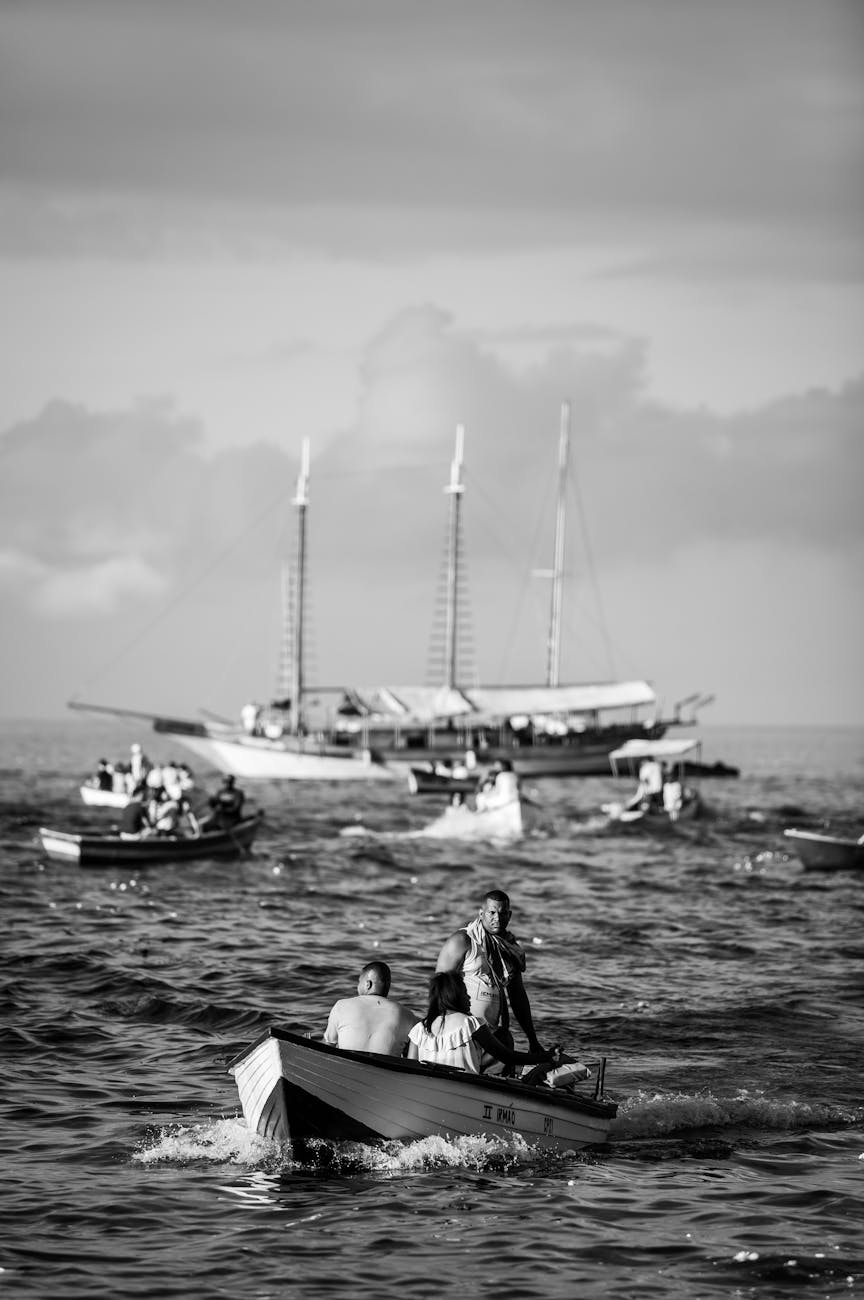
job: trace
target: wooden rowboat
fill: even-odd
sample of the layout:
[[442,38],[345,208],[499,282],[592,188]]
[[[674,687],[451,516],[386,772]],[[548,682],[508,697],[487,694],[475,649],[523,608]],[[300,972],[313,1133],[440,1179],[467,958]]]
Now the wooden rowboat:
[[256,813],[228,829],[206,831],[198,836],[166,836],[154,835],[133,839],[125,839],[117,835],[75,834],[40,827],[39,836],[43,852],[53,860],[85,866],[116,865],[120,864],[145,865],[242,854],[250,849],[264,814]]
[[792,842],[795,852],[807,870],[853,869],[864,867],[864,837],[858,840],[819,833],[788,828],[784,833],[786,838]]
[[482,772],[477,770],[466,776],[457,776],[450,772],[437,771],[431,764],[410,766],[408,776],[408,787],[411,794],[452,794],[458,792],[464,795],[473,794],[477,789]]
[[295,1154],[302,1157],[310,1140],[375,1142],[382,1140],[415,1141],[429,1136],[456,1137],[471,1135],[499,1136],[518,1134],[531,1145],[547,1149],[574,1149],[606,1142],[618,1106],[602,1097],[603,1069],[598,1072],[594,1096],[581,1096],[545,1085],[534,1085],[383,1055],[343,1050],[279,1028],[272,1028],[230,1063],[248,1128],[260,1135],[293,1144]]

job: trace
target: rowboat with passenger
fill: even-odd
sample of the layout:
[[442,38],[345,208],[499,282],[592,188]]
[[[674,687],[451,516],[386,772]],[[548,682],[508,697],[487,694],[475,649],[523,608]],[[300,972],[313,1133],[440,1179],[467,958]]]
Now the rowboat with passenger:
[[533,1147],[564,1150],[605,1143],[618,1107],[604,1096],[605,1060],[595,1069],[593,1094],[581,1095],[571,1090],[481,1074],[379,1054],[344,1050],[278,1027],[272,1027],[228,1066],[235,1079],[247,1128],[265,1137],[291,1143],[298,1158],[309,1153],[316,1140],[370,1142],[385,1140],[413,1141],[432,1136],[452,1138],[470,1135],[501,1136],[519,1135]]

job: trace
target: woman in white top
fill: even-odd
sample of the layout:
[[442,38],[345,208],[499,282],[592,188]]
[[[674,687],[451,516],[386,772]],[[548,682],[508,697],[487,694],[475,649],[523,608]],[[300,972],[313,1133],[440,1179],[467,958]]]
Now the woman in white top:
[[509,1049],[495,1036],[487,1023],[470,1013],[470,1000],[461,974],[453,971],[435,973],[430,981],[429,1004],[425,1018],[413,1026],[409,1034],[407,1058],[425,1063],[445,1065],[479,1074],[493,1059],[507,1066],[545,1064],[551,1068],[557,1058],[558,1048],[540,1052],[523,1052]]

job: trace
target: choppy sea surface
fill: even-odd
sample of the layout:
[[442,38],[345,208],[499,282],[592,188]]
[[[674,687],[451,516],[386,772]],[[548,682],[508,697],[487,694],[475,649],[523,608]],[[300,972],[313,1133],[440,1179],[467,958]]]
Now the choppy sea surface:
[[[0,723],[0,999],[3,1048],[0,1285],[9,1296],[429,1297],[771,1297],[864,1296],[864,873],[806,873],[781,834],[790,824],[864,832],[864,731],[853,729],[705,729],[706,757],[740,765],[741,778],[702,782],[710,819],[661,831],[604,828],[598,807],[628,791],[610,778],[539,782],[529,789],[538,825],[516,846],[461,844],[412,836],[442,810],[436,799],[410,797],[403,787],[247,785],[248,798],[267,812],[260,840],[247,860],[129,869],[64,867],[41,859],[37,827],[110,826],[112,813],[83,809],[76,788],[100,757],[122,758],[137,738],[154,759],[190,757],[122,724],[75,720]],[[395,997],[420,1010],[439,947],[493,885],[512,893],[514,929],[529,949],[528,990],[542,1040],[563,1042],[583,1060],[608,1057],[607,1090],[620,1107],[608,1146],[556,1156],[484,1139],[336,1149],[326,1167],[295,1166],[286,1152],[246,1131],[226,1063],[271,1023],[321,1031],[333,1000],[353,993],[359,967],[374,955],[392,964]],[[191,760],[200,787],[215,787],[216,776]],[[361,823],[373,834],[340,835]]]

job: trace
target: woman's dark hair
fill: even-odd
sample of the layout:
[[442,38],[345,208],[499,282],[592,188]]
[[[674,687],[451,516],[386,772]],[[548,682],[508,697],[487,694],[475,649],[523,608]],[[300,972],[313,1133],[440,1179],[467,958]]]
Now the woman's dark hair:
[[423,1021],[424,1028],[431,1033],[431,1026],[438,1017],[443,1017],[448,1011],[470,1012],[470,1000],[461,974],[454,971],[437,972],[429,981],[429,999],[427,1013]]

